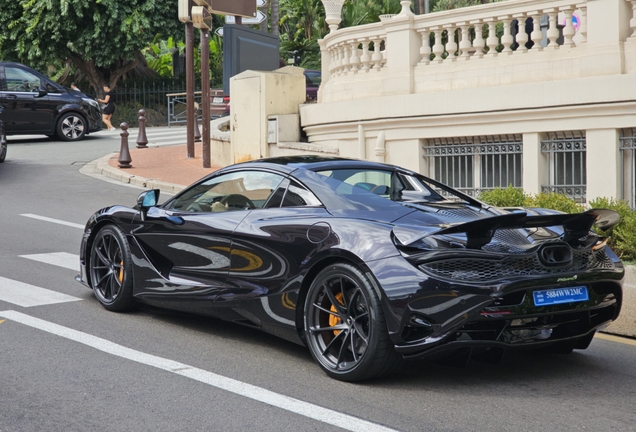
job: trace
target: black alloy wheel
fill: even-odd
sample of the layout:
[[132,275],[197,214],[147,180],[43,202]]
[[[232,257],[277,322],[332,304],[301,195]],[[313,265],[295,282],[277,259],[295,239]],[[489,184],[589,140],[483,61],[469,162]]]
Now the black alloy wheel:
[[112,224],[101,229],[96,236],[92,244],[89,266],[90,280],[96,297],[105,308],[112,311],[123,311],[130,308],[133,303],[132,290],[133,292],[131,253],[123,232]]
[[87,126],[87,122],[81,115],[74,113],[66,113],[59,119],[57,129],[57,134],[60,139],[66,141],[74,141],[82,139],[86,132]]
[[338,263],[329,266],[318,274],[308,291],[304,312],[304,324],[306,340],[312,355],[326,373],[333,378],[345,381],[358,381],[377,377],[393,371],[401,362],[401,356],[396,353],[389,338],[383,313],[377,296],[367,277],[357,268],[351,264]]

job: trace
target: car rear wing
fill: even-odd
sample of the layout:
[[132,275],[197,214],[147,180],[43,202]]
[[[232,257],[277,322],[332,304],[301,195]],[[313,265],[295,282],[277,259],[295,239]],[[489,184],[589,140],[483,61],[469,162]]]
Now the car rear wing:
[[394,229],[394,234],[403,245],[408,246],[426,237],[461,233],[465,233],[467,239],[466,248],[471,249],[479,249],[491,241],[496,231],[502,229],[513,229],[563,226],[563,241],[575,247],[579,239],[587,236],[593,225],[601,229],[606,230],[617,224],[620,219],[619,214],[613,210],[601,209],[592,209],[581,213],[573,214],[556,214],[533,216],[529,216],[524,212],[518,212],[486,218],[450,226],[437,231],[413,238],[411,230],[402,231],[398,228]]

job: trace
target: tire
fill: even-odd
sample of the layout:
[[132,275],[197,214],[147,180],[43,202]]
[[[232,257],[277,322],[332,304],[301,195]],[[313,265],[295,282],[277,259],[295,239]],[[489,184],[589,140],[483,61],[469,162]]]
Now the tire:
[[7,147],[5,143],[0,143],[0,163],[4,162],[6,158],[7,151]]
[[67,141],[74,141],[81,140],[85,135],[88,128],[87,122],[84,117],[76,113],[66,113],[61,116],[57,124],[56,133],[60,140]]
[[114,225],[107,225],[97,233],[92,244],[89,260],[89,273],[92,288],[98,300],[107,310],[120,312],[131,308],[134,302],[133,293],[132,260],[129,246],[122,231]]
[[338,380],[354,382],[378,377],[394,371],[401,362],[402,358],[395,350],[389,338],[385,319],[377,295],[368,279],[358,268],[350,264],[338,263],[329,266],[320,272],[309,287],[304,307],[304,329],[306,341],[313,357],[327,375]]

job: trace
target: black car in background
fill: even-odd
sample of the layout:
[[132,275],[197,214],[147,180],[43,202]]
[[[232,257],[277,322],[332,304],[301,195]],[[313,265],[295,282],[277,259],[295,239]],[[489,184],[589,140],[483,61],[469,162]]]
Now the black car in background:
[[0,118],[3,122],[6,135],[21,135],[42,134],[50,136],[56,135],[61,139],[67,141],[81,140],[87,134],[101,130],[101,112],[98,102],[82,93],[68,89],[52,81],[42,74],[22,64],[10,62],[0,62],[0,105],[3,109]]
[[429,178],[399,167],[372,162],[312,156],[293,156],[246,162],[218,170],[159,206],[158,190],[142,192],[136,207],[110,206],[95,213],[87,222],[80,251],[81,274],[76,279],[93,289],[96,297],[107,310],[124,311],[136,302],[213,316],[255,328],[307,345],[315,360],[330,377],[351,382],[379,376],[395,369],[403,358],[450,357],[454,363],[474,358],[495,362],[506,349],[546,348],[561,353],[587,348],[596,332],[617,318],[621,307],[624,266],[606,245],[607,239],[590,230],[594,224],[606,229],[619,221],[616,211],[596,209],[577,214],[563,214],[548,209],[494,208]]

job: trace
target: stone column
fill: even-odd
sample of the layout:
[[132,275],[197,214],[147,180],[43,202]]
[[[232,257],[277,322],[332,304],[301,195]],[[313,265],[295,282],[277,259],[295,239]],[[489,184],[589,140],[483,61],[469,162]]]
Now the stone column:
[[403,8],[402,12],[390,20],[384,22],[386,33],[386,45],[387,55],[386,72],[387,76],[383,83],[383,92],[393,94],[408,94],[413,92],[413,69],[419,62],[421,57],[420,50],[422,42],[422,37],[416,30],[414,26],[414,15],[409,9],[405,7],[407,2],[401,2]]
[[620,198],[621,190],[621,183],[622,179],[619,178],[621,158],[621,153],[619,147],[620,135],[617,129],[586,130],[587,186],[587,201],[602,197],[615,198]]
[[541,141],[544,137],[539,133],[525,133],[523,136],[523,159],[522,168],[523,172],[522,179],[522,185],[525,192],[529,194],[537,194],[541,192],[541,184],[548,184],[547,160],[546,156],[541,153]]
[[630,53],[625,47],[625,41],[632,32],[630,21],[632,17],[632,4],[625,0],[588,0],[586,13],[587,25],[587,44],[592,50],[593,55],[581,59],[580,69],[583,75],[590,76],[596,76],[626,73],[624,55]]

